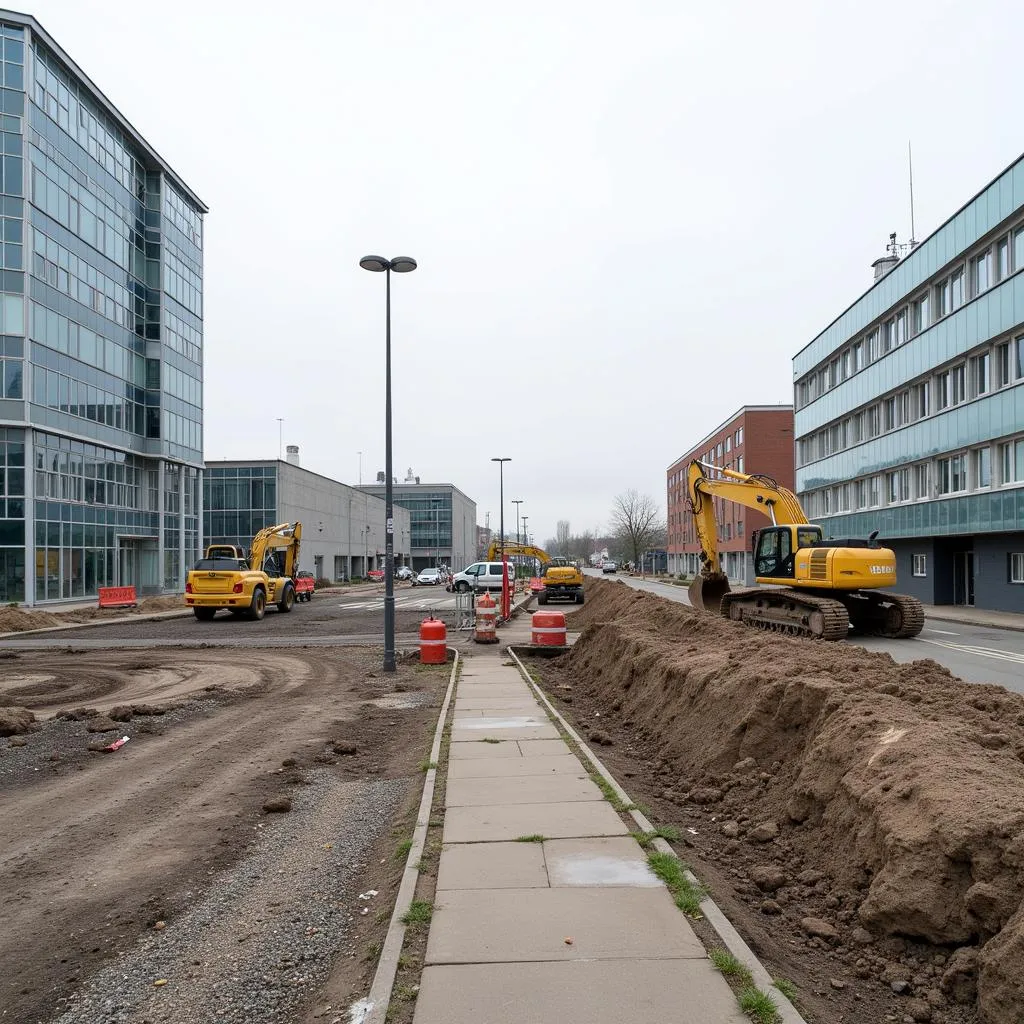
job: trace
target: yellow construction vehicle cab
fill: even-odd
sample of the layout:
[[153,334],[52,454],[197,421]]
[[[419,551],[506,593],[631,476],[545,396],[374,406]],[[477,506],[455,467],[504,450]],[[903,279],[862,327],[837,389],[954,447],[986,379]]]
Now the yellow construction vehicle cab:
[[267,605],[272,603],[282,612],[291,612],[296,599],[295,576],[297,572],[301,537],[301,523],[281,524],[261,530],[254,538],[248,555],[240,548],[230,545],[209,545],[205,555],[187,575],[185,601],[199,620],[211,620],[219,609],[227,609],[233,614],[257,620],[262,619]]
[[[580,604],[584,604],[584,576],[578,566],[567,558],[550,556],[546,551],[531,545],[505,544],[503,550],[506,557],[522,556],[535,559],[541,563],[541,579],[544,589],[538,596],[538,604],[546,604],[551,600],[567,600]],[[502,546],[495,542],[490,545],[487,557],[492,560],[501,557]]]
[[[727,618],[777,632],[831,640],[846,638],[851,625],[856,632],[899,638],[916,636],[924,625],[923,607],[916,598],[881,590],[896,585],[896,568],[894,551],[876,544],[877,531],[866,539],[824,540],[821,527],[809,523],[796,496],[768,476],[747,475],[694,460],[688,468],[688,494],[701,552],[702,571],[690,586],[690,601],[698,610],[717,611]],[[714,498],[738,503],[769,515],[772,525],[754,533],[752,549],[757,587],[733,591],[720,564]]]

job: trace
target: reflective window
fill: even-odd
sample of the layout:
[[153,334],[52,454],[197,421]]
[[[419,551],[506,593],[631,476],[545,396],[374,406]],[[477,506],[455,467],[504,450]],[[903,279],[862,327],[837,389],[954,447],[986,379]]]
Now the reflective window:
[[986,352],[971,359],[971,385],[974,397],[984,395],[989,389],[989,370],[990,354]]
[[1024,269],[1024,228],[1019,228],[1014,232],[1013,239],[1013,271],[1015,272]]
[[991,484],[991,450],[988,446],[975,450],[972,454],[974,486],[978,488],[988,488]]
[[992,278],[991,267],[992,256],[991,249],[974,258],[971,262],[971,271],[972,277],[971,288],[972,296],[980,295],[990,287]]
[[999,282],[1004,280],[1010,275],[1009,250],[1009,244],[1008,239],[1004,238],[997,243],[997,272]]
[[952,274],[950,279],[951,309],[958,309],[966,300],[964,276],[964,268],[960,267]]

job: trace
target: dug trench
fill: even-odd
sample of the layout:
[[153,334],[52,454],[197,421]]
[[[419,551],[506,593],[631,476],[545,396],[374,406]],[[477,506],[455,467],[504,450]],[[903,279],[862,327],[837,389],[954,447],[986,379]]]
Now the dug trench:
[[[395,676],[381,673],[379,652],[350,647],[344,650],[178,651],[30,652],[4,656],[0,669],[0,869],[4,927],[0,932],[0,1006],[3,1020],[89,1022],[164,1020],[280,1021],[308,1013],[318,1018],[365,992],[373,965],[364,954],[383,934],[401,867],[393,855],[423,783],[418,764],[426,756],[449,669],[400,660]],[[100,750],[124,734],[130,742],[109,754]]]
[[1024,698],[1001,688],[966,684],[930,660],[898,665],[888,656],[854,648],[769,635],[618,584],[589,579],[587,604],[569,618],[569,628],[583,631],[570,651],[556,660],[530,661],[531,671],[631,794],[658,822],[675,825],[682,837],[678,850],[773,974],[797,985],[796,1002],[811,1022],[922,1021],[943,1024],[1021,1024],[1024,1007]]

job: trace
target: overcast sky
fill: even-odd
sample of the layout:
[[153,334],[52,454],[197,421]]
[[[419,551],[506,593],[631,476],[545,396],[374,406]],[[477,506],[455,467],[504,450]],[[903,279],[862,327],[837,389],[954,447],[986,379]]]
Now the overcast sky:
[[665,468],[741,405],[792,401],[791,357],[865,289],[891,230],[909,237],[907,142],[913,140],[917,238],[921,240],[1024,150],[1019,116],[1021,8],[997,0],[801,3],[648,1],[634,10],[602,0],[269,3],[181,0],[172,5],[41,0],[27,7],[208,205],[205,257],[205,458],[276,458],[280,415],[285,443],[299,444],[303,466],[347,482],[368,481],[384,466],[384,280],[357,267],[363,254],[411,255],[420,269],[393,281],[394,458],[396,475],[457,484],[498,527],[498,456],[512,457],[505,467],[506,529],[518,497],[540,543],[566,518],[575,532],[607,526],[613,496],[632,487],[665,503]]

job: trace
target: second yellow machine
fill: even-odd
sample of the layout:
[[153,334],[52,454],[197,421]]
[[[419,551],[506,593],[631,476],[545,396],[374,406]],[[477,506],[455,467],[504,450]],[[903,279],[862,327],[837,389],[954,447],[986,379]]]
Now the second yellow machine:
[[[886,589],[896,585],[895,552],[876,543],[877,532],[866,539],[824,540],[821,527],[809,523],[796,496],[770,477],[738,473],[694,460],[688,468],[688,492],[701,553],[702,570],[690,587],[690,601],[696,609],[719,612],[726,618],[773,631],[828,640],[844,639],[850,631],[901,639],[918,635],[924,625],[922,604],[912,596],[895,594]],[[720,563],[714,498],[759,510],[770,518],[772,525],[757,531],[753,546],[754,570],[758,587],[732,590]]]

